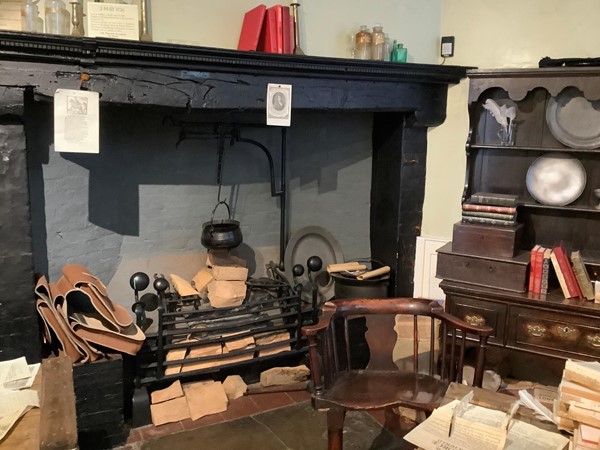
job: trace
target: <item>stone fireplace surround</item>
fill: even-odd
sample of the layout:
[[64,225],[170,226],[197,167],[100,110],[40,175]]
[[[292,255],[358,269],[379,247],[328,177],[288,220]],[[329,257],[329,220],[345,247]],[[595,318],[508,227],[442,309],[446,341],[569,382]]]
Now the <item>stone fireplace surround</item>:
[[[33,292],[34,272],[47,272],[55,279],[61,266],[70,260],[86,264],[104,280],[115,275],[123,258],[147,258],[149,254],[200,249],[199,239],[190,241],[214,204],[215,144],[186,142],[175,150],[177,131],[164,125],[163,118],[168,115],[206,120],[255,122],[262,120],[267,82],[293,84],[293,114],[288,143],[289,163],[290,231],[317,222],[332,228],[349,257],[358,257],[362,251],[392,267],[391,295],[412,295],[416,236],[420,234],[425,177],[427,128],[444,122],[448,87],[465,76],[465,67],[383,63],[340,59],[260,54],[171,45],[0,32],[0,156],[9,158],[0,169],[0,342],[0,361],[24,355],[32,362],[41,358]],[[227,149],[225,176],[231,198],[236,198],[236,218],[249,226],[244,239],[257,254],[278,244],[278,203],[268,195],[266,164],[244,148]],[[101,155],[56,155],[50,147],[52,136],[51,101],[56,88],[93,90],[101,93]],[[276,146],[278,133],[267,129],[252,131],[253,137]],[[164,227],[163,217],[169,217],[179,226]],[[371,172],[366,195],[364,171]],[[154,207],[156,203],[168,206],[167,210]],[[347,205],[333,212],[332,205]]]

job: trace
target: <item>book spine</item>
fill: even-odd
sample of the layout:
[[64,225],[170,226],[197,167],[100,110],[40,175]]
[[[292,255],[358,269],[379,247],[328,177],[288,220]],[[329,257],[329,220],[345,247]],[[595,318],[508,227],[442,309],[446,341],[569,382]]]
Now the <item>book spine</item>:
[[539,245],[535,245],[532,249],[530,253],[530,268],[529,272],[528,291],[529,292],[533,293],[534,291],[534,281],[535,267],[537,250],[539,249]]
[[535,254],[534,276],[533,287],[533,293],[537,294],[541,294],[541,284],[542,268],[544,249],[543,247],[540,247]]
[[542,261],[541,284],[540,289],[540,293],[544,295],[548,293],[548,288],[550,268],[550,256],[545,254]]
[[472,223],[488,225],[508,227],[515,226],[517,221],[512,221],[493,219],[489,218],[477,217],[462,216],[462,221],[468,223]]
[[550,258],[551,258],[552,265],[554,269],[556,274],[562,291],[565,298],[569,298],[570,296],[563,273],[562,272],[556,256],[556,253],[553,251]]
[[515,198],[502,196],[498,196],[477,193],[470,196],[470,202],[475,204],[490,205],[495,206],[516,207],[517,202]]
[[516,219],[516,214],[507,214],[487,212],[471,211],[463,211],[462,215],[469,217],[478,217],[496,219],[500,220],[504,220],[515,221]]
[[583,295],[575,278],[575,276],[564,248],[562,244],[554,248],[554,254],[555,254],[567,286],[567,289],[569,293],[569,298],[577,297],[579,298],[583,298]]
[[507,214],[515,214],[517,209],[516,207],[508,207],[488,205],[480,204],[466,203],[462,205],[463,211],[474,211],[494,213]]
[[573,270],[577,281],[584,296],[588,300],[594,300],[594,289],[582,259],[579,250],[571,253],[571,260],[573,264]]

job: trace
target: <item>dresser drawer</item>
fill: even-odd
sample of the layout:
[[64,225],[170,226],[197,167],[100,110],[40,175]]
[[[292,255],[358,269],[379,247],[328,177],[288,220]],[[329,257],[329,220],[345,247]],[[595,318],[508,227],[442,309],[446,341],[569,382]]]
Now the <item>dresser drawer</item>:
[[529,350],[556,353],[566,352],[569,356],[574,354],[595,357],[600,357],[600,321],[596,324],[590,324],[588,320],[574,316],[570,316],[557,312],[556,314],[523,307],[511,307],[510,314],[510,320],[513,324],[507,340],[507,345]]
[[507,309],[506,305],[489,301],[480,300],[454,295],[448,295],[446,301],[448,312],[470,324],[479,326],[486,325],[491,327],[495,330],[493,334],[488,341],[494,343],[503,344]]
[[515,258],[503,258],[483,257],[461,254],[453,251],[452,242],[438,249],[437,268],[436,278],[448,280],[521,293],[526,291],[526,284],[528,280],[529,252],[520,252]]

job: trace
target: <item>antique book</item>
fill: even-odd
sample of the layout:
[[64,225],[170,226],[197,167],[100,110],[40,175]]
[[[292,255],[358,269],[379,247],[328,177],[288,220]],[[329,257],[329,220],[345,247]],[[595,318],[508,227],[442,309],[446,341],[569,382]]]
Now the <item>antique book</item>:
[[553,249],[547,248],[544,252],[542,261],[541,282],[541,287],[540,294],[547,294],[548,290],[550,271],[550,257]]
[[509,214],[499,213],[480,211],[472,211],[464,210],[462,214],[463,216],[472,217],[478,217],[505,220],[516,221],[516,214]]
[[591,281],[582,259],[579,251],[575,251],[571,253],[571,260],[573,264],[573,269],[577,280],[584,297],[588,300],[594,300],[594,288]]
[[516,195],[494,193],[484,192],[477,192],[470,197],[470,201],[471,203],[487,205],[499,206],[516,207],[517,205],[518,196]]
[[468,223],[472,223],[489,225],[510,227],[516,225],[516,221],[512,220],[511,221],[507,220],[492,219],[488,218],[478,217],[463,216],[461,221]]
[[543,258],[546,248],[541,246],[535,253],[534,274],[533,272],[534,277],[533,284],[533,293],[537,294],[541,294],[541,286],[542,270]]
[[467,202],[462,205],[463,211],[475,211],[496,213],[507,214],[515,214],[518,208],[514,207],[510,207],[489,205],[469,203]]
[[529,275],[528,288],[528,292],[534,292],[534,279],[537,250],[538,251],[540,247],[540,245],[535,245],[532,249],[530,253],[530,266]]
[[550,257],[551,259],[552,265],[556,274],[564,297],[566,298],[570,298],[570,294],[563,274],[555,254],[556,253],[552,252]]
[[569,298],[583,298],[582,292],[577,281],[565,248],[562,242],[553,248],[553,253],[555,255],[566,283],[569,294]]
[[245,13],[240,34],[237,50],[246,51],[256,51],[257,49],[265,15],[266,7],[265,5],[261,4]]

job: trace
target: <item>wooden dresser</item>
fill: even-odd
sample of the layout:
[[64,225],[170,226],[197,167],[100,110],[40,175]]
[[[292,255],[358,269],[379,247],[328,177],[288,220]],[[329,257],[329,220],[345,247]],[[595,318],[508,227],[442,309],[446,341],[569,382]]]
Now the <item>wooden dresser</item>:
[[[493,192],[518,196],[517,221],[522,224],[513,257],[496,257],[483,254],[493,247],[494,242],[481,241],[487,246],[480,254],[473,248],[471,254],[454,252],[450,243],[438,252],[438,277],[443,279],[440,286],[445,293],[448,311],[472,324],[487,324],[496,330],[489,347],[503,350],[504,354],[538,355],[551,358],[555,364],[567,358],[600,359],[600,305],[592,302],[565,298],[556,283],[546,296],[527,293],[527,282],[529,274],[529,252],[535,244],[551,248],[562,241],[569,251],[580,250],[591,280],[600,280],[600,212],[594,190],[600,188],[600,145],[568,146],[558,141],[548,123],[550,105],[555,106],[564,90],[579,92],[578,102],[588,100],[595,110],[600,94],[600,68],[589,67],[503,70],[469,70],[469,108],[470,128],[466,145],[467,160],[463,204],[474,192]],[[581,164],[587,177],[585,187],[577,199],[564,206],[551,206],[538,202],[529,192],[526,181],[528,170],[538,157],[558,154],[577,159]],[[499,105],[517,108],[515,145],[501,145],[498,133],[499,125],[483,105],[490,98]],[[589,126],[600,128],[593,119]]]

